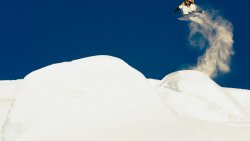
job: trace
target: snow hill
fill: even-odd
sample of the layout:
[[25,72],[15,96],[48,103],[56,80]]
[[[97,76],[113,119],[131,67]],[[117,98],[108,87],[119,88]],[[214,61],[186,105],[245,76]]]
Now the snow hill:
[[95,56],[69,62],[61,63],[49,66],[33,72],[27,76],[23,80],[13,81],[0,81],[0,134],[2,141],[72,141],[80,141],[84,140],[91,141],[162,141],[170,140],[175,141],[233,141],[237,140],[242,141],[250,141],[250,124],[248,115],[250,112],[250,91],[246,90],[223,88],[218,85],[202,73],[195,71],[181,71],[172,73],[168,75],[162,80],[147,79],[139,72],[121,60],[117,58],[109,56]]

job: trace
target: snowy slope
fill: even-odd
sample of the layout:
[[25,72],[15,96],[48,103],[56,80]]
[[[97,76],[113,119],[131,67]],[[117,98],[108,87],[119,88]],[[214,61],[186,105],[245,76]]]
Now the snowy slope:
[[196,118],[196,119],[213,121],[230,122],[236,121],[239,122],[244,122],[250,118],[246,113],[246,112],[236,99],[229,93],[223,89],[209,78],[209,77],[202,73],[197,71],[191,70],[184,70],[186,71],[181,71],[169,74],[160,82],[158,90],[162,97],[166,102],[167,105],[176,113],[182,116],[187,117]]
[[[143,134],[148,134],[150,127],[159,126],[164,122],[166,115],[161,104],[162,103],[152,87],[147,83],[147,79],[140,73],[132,68],[122,61],[116,58],[104,56],[99,57],[87,58],[67,63],[53,65],[34,72],[27,76],[24,80],[24,84],[18,94],[4,131],[4,137],[5,141],[45,141],[53,140],[68,141],[74,137],[74,141],[81,141],[85,139],[96,141],[101,139],[104,140],[118,140],[122,137],[124,141],[133,138],[140,140],[148,137]],[[67,133],[66,137],[60,135]]]
[[250,115],[250,90],[237,89],[233,88],[224,88],[224,90],[231,94],[240,104],[243,108],[244,106],[244,110],[246,110],[248,114],[249,113]]
[[84,140],[93,141],[164,141],[168,140],[175,141],[250,141],[250,127],[249,118],[247,113],[250,108],[250,92],[246,90],[242,90],[222,88],[202,73],[195,71],[185,71],[175,72],[168,75],[162,80],[147,79],[139,72],[131,67],[120,59],[108,56],[95,56],[74,61],[52,65],[33,72],[26,77],[21,81],[10,83],[0,90],[0,98],[5,98],[2,92],[6,92],[5,88],[8,89],[9,97],[10,101],[8,105],[2,106],[6,111],[2,112],[6,115],[13,97],[16,97],[7,119],[3,116],[1,123],[5,122],[3,128],[2,137],[3,141],[53,141],[57,140],[64,141],[80,141]]
[[[16,80],[18,81],[0,81],[0,134],[2,131],[2,127],[4,123],[7,116],[7,115],[12,103],[13,103],[14,99],[21,84],[21,80]],[[1,141],[1,137],[0,140]]]

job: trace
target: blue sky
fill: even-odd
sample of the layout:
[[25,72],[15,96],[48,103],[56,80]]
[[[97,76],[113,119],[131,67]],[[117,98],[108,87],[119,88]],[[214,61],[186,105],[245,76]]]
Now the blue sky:
[[[186,22],[182,22],[175,19],[180,15],[173,12],[181,0],[75,0],[0,0],[0,64],[1,68],[0,75],[0,80],[18,79],[22,78],[32,71],[54,63],[58,63],[95,55],[110,55],[118,57],[122,59],[141,72],[147,77],[152,78],[161,79],[167,74],[184,68],[190,65],[194,65],[202,52],[191,48],[188,44],[188,27]],[[250,47],[248,43],[250,39],[249,35],[250,31],[249,24],[250,12],[246,9],[250,2],[246,0],[235,3],[234,1],[202,0],[196,0],[197,4],[205,8],[209,7],[220,11],[221,15],[232,23],[234,27],[234,48],[235,54],[232,59],[231,66],[231,72],[220,76],[215,79],[221,86],[250,89]]]

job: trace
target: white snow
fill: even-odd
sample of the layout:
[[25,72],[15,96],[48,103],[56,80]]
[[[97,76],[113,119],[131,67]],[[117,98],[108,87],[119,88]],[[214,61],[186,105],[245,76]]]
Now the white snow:
[[[0,81],[0,134],[1,136],[2,128],[6,119],[7,115],[12,103],[13,103],[14,99],[21,84],[21,80],[18,80],[14,81]],[[0,140],[1,141],[1,137]]]
[[90,141],[164,141],[168,140],[175,141],[250,141],[250,127],[248,114],[250,107],[250,91],[246,90],[223,88],[218,85],[202,73],[195,71],[181,71],[172,73],[168,75],[162,80],[147,79],[139,72],[118,58],[107,56],[95,56],[70,62],[66,62],[49,66],[33,72],[22,80],[16,81],[0,81],[0,122],[3,129],[2,135],[2,141],[81,141],[85,140]]
[[248,115],[246,113],[240,105],[236,99],[214,82],[206,75],[200,72],[192,70],[184,70],[186,71],[181,71],[173,73],[168,75],[163,79],[159,85],[158,91],[171,109],[176,113],[182,116],[194,118],[202,120],[217,121],[225,122],[240,121],[244,122],[249,119]]

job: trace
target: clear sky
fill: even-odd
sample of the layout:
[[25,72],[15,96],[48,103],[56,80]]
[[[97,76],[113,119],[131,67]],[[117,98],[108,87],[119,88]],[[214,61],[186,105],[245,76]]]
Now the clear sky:
[[[0,7],[0,80],[18,79],[23,78],[29,73],[35,70],[51,64],[72,60],[95,55],[111,55],[122,59],[141,72],[148,78],[162,79],[167,74],[184,68],[190,65],[194,65],[202,52],[191,48],[188,44],[188,27],[187,22],[183,22],[176,20],[179,15],[173,12],[176,7],[183,0],[78,0],[0,0]],[[234,29],[234,48],[235,54],[232,59],[231,66],[231,72],[220,76],[215,79],[216,82],[225,87],[229,87],[250,89],[250,47],[248,43],[250,40],[250,30],[249,25],[250,13],[247,8],[250,3],[248,0],[242,0],[238,2],[227,0],[196,0],[197,5],[207,8],[209,7],[219,11],[223,17],[232,22]]]

